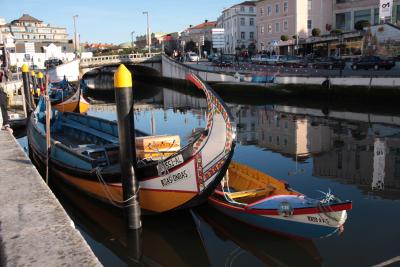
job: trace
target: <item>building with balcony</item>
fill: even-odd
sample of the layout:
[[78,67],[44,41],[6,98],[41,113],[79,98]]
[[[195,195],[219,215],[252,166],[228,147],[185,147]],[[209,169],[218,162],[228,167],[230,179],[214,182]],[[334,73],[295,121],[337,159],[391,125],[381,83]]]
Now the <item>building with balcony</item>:
[[225,29],[225,46],[224,53],[234,54],[238,50],[248,49],[247,50],[255,50],[255,43],[257,39],[256,20],[257,9],[256,5],[256,1],[246,1],[239,4],[233,6],[224,10],[218,20],[218,26]]
[[312,29],[319,28],[322,34],[328,33],[332,28],[332,24],[333,0],[262,0],[257,2],[257,19],[256,23],[258,32],[257,49],[261,51],[274,51],[280,54],[292,54],[295,47],[299,39],[304,39],[312,35]]
[[[333,8],[333,22],[334,28],[340,29],[344,31],[350,31],[354,30],[354,26],[357,21],[365,20],[369,21],[371,25],[379,24],[382,22],[379,16],[379,0],[335,0]],[[393,3],[392,13],[392,17],[385,20],[385,22],[389,22],[400,25],[400,0],[394,0]]]

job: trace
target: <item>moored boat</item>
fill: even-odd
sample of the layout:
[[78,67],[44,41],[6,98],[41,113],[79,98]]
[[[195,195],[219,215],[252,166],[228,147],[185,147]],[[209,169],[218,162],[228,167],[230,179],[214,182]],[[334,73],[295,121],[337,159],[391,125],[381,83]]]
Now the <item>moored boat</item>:
[[[232,118],[225,105],[211,88],[196,76],[191,74],[186,77],[205,93],[208,104],[207,126],[197,139],[168,157],[160,159],[138,159],[137,166],[135,173],[140,185],[139,197],[142,209],[146,212],[156,213],[195,206],[205,201],[222,179],[227,169],[234,151],[236,131]],[[99,118],[72,113],[53,112],[51,130],[52,141],[50,154],[51,174],[97,199],[119,206],[123,206],[122,195],[122,188],[119,161],[118,129],[117,123]],[[27,133],[30,151],[33,161],[40,169],[44,168],[46,160],[46,152],[43,99],[36,110],[32,113]],[[147,134],[136,130],[137,138]]]
[[61,112],[73,112],[86,113],[90,106],[90,105],[83,95],[81,87],[85,85],[83,81],[81,81],[76,88],[70,84],[66,79],[59,82],[53,82],[49,84],[49,95],[52,106],[57,110]]
[[329,192],[325,194],[323,198],[319,199],[313,199],[291,189],[289,185],[268,175],[242,164],[232,162],[228,170],[227,175],[213,195],[209,197],[209,203],[216,208],[225,214],[238,220],[258,228],[294,237],[311,238],[315,238],[328,236],[343,229],[343,226],[347,218],[347,211],[353,207],[351,201],[341,201]]

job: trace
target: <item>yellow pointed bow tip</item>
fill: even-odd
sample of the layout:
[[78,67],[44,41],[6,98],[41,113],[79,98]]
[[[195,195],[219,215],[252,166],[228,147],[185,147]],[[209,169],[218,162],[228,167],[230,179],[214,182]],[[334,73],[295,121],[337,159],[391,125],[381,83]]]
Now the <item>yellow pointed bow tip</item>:
[[24,73],[28,73],[29,71],[29,67],[25,64],[23,64],[21,68],[22,72]]
[[43,73],[41,72],[38,73],[38,78],[41,79],[43,78]]
[[35,76],[35,71],[32,70],[31,72],[31,76]]
[[121,64],[118,68],[114,75],[114,87],[117,88],[127,88],[132,87],[132,76],[130,71],[126,68],[124,64]]

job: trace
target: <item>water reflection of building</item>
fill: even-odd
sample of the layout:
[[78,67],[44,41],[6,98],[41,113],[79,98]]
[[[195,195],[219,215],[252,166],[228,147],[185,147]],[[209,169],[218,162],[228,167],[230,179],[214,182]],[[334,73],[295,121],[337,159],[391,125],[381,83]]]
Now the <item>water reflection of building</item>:
[[313,123],[308,117],[295,114],[277,112],[273,109],[266,108],[259,110],[259,117],[258,134],[259,138],[258,145],[289,156],[296,156],[300,159],[308,156],[311,154],[317,154],[325,151],[329,151],[332,147],[331,135],[332,133],[331,129],[327,126],[323,125],[314,125]]
[[258,140],[257,136],[258,112],[258,108],[253,106],[230,105],[229,107],[232,115],[237,126],[237,138],[239,143],[246,145],[253,144],[257,144],[257,140]]

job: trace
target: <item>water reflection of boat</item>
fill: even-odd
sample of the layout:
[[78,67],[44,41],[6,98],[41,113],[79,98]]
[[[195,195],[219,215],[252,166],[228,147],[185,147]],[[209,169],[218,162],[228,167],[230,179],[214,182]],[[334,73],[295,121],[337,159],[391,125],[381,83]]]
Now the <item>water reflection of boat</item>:
[[[52,181],[51,185],[58,198],[70,216],[78,227],[83,231],[87,241],[97,256],[103,263],[108,262],[110,266],[126,265],[131,266],[137,262],[136,257],[139,249],[142,251],[141,263],[145,266],[169,266],[173,267],[194,266],[209,266],[208,260],[197,232],[191,216],[188,212],[182,212],[157,216],[147,216],[142,218],[143,224],[141,236],[141,248],[134,246],[137,238],[129,233],[121,210],[109,207],[94,201],[90,198],[78,192],[73,188],[57,181],[50,179]],[[101,247],[103,244],[110,252]],[[118,264],[121,260],[124,263]],[[91,241],[93,238],[95,242]]]
[[[139,181],[140,189],[139,195],[142,209],[149,212],[162,212],[194,206],[206,200],[213,191],[223,177],[232,157],[235,143],[235,128],[232,124],[232,119],[225,106],[210,88],[195,76],[191,75],[187,78],[206,94],[208,105],[208,121],[207,126],[197,139],[171,156],[163,160],[140,160],[137,164],[136,176]],[[121,205],[123,203],[119,159],[118,129],[117,123],[98,118],[72,113],[54,113],[52,120],[51,170],[54,175],[97,199],[110,203]],[[34,163],[43,170],[46,160],[46,151],[43,103],[41,103],[36,111],[32,113],[27,135],[32,156]],[[145,134],[137,131],[137,137]]]
[[195,209],[192,213],[208,256],[212,266],[309,266],[322,266],[320,254],[319,253],[312,240],[298,240],[290,239],[264,232],[231,219],[215,210],[205,207],[201,207]]
[[340,201],[328,192],[323,199],[311,199],[293,190],[285,183],[254,169],[242,164],[234,163],[230,164],[226,177],[222,182],[222,186],[218,187],[213,195],[209,199],[210,204],[222,212],[238,220],[254,226],[258,228],[297,237],[314,238],[323,237],[337,232],[343,225],[347,218],[347,210],[351,209],[352,205],[351,201]]

